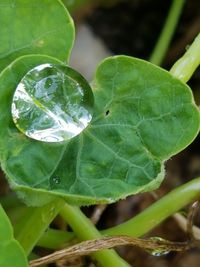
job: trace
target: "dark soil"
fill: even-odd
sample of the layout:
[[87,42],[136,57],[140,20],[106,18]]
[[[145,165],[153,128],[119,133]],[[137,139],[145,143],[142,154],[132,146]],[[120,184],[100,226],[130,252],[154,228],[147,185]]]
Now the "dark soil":
[[158,0],[154,1],[146,0],[144,1],[123,1],[119,4],[111,8],[101,8],[97,9],[89,16],[87,20],[94,32],[96,34],[101,38],[109,49],[115,54],[120,54],[132,56],[147,59],[154,46],[156,40],[162,27],[166,15],[170,6],[170,1],[160,1]]
[[[122,1],[118,4],[111,8],[100,8],[96,9],[88,16],[87,21],[95,34],[102,39],[108,48],[115,54],[122,54],[141,58],[148,59],[155,44],[161,30],[172,1],[146,0],[134,0],[131,1],[127,0]],[[200,11],[199,13],[200,4],[198,0],[187,0],[184,7],[174,38],[164,61],[164,65],[171,65],[184,51],[186,46],[190,43],[200,30]]]

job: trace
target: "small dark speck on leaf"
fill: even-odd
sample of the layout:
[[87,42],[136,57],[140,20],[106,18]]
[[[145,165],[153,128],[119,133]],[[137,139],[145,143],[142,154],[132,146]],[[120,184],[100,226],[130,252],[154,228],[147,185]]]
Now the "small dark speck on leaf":
[[109,115],[110,111],[108,109],[105,114],[107,117]]

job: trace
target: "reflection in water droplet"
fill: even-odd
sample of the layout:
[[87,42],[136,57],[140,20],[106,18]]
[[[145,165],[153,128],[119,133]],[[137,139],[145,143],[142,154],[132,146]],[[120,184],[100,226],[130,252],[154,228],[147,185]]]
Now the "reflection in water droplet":
[[158,250],[160,249],[156,250],[147,250],[149,251],[147,252],[153,256],[163,256],[169,254],[170,251],[162,250]]
[[12,108],[11,113],[12,111],[13,120],[19,130],[21,131],[29,137],[44,142],[62,142],[74,137],[83,131],[88,125],[92,119],[93,105],[93,95],[90,87],[86,80],[78,73],[74,70],[64,65],[56,65],[47,63],[38,66],[29,71],[22,79],[17,87],[13,97]]
[[[158,248],[158,249],[151,250],[149,249],[146,250],[148,253],[154,256],[163,256],[169,254],[170,251],[168,250],[166,250]],[[166,241],[165,239],[158,237],[151,237],[150,240],[155,241],[159,241],[163,242],[161,241]]]

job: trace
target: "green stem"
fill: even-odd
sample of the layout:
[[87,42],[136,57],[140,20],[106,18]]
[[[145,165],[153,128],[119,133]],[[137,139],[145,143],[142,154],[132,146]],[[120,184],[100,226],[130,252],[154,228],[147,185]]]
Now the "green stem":
[[37,243],[37,246],[39,246],[51,249],[56,249],[68,246],[70,241],[75,238],[75,236],[73,232],[69,232],[61,230],[51,229],[46,230],[44,233],[41,237]]
[[[115,235],[126,235],[134,237],[142,236],[162,222],[164,220],[185,206],[192,202],[200,196],[200,178],[196,178],[172,191],[145,210],[138,215],[128,221],[117,226],[100,232],[104,235],[110,236]],[[83,218],[84,222],[86,219],[86,224],[79,228],[79,224],[82,224],[81,219],[80,221],[81,223],[78,222],[79,218],[76,220],[75,216],[76,212],[75,208],[72,208],[73,215],[71,219],[70,211],[69,214],[65,210],[65,216],[62,209],[62,214],[66,220],[75,225],[76,229],[77,236],[83,234],[82,240],[86,239],[87,231],[84,236],[84,228],[90,232],[90,228],[88,229],[87,223],[87,219]],[[59,236],[57,234],[57,244],[62,245],[62,239],[59,240]],[[82,213],[81,215],[79,209],[77,212],[80,217],[84,216]],[[95,238],[95,235],[89,238]],[[88,225],[92,224],[88,221]],[[68,240],[66,238],[65,242]]]
[[[78,207],[71,206],[67,204],[65,204],[60,213],[64,220],[68,221],[67,222],[71,227],[78,238],[78,239],[82,241],[82,240],[97,239],[101,237],[101,235],[90,220],[84,215]],[[112,267],[110,266],[119,267],[128,267],[129,265],[122,259],[118,256],[114,250],[105,250],[98,252],[94,253],[94,258],[100,263],[102,267]]]
[[199,33],[193,42],[185,53],[173,66],[170,71],[172,75],[181,80],[184,82],[186,82],[189,80],[196,69],[200,64],[200,33]]
[[188,204],[192,202],[200,196],[200,178],[197,178],[183,185],[172,191],[162,198],[156,202],[144,211],[135,217],[126,222],[119,225],[103,231],[103,235],[126,235],[135,237],[144,235],[146,233],[156,226],[164,220]]
[[23,217],[20,222],[17,226],[15,234],[16,239],[19,241],[25,252],[28,256],[32,250],[49,225],[58,213],[64,204],[65,203],[64,201],[60,199],[56,199],[56,201],[51,202],[43,206],[35,208],[30,207],[28,208],[26,213]]
[[[99,232],[88,218],[82,213],[78,207],[74,207],[67,204],[64,205],[64,201],[60,199],[56,199],[56,200],[45,205],[40,207],[36,208],[29,207],[20,222],[15,229],[15,234],[16,238],[20,243],[24,250],[27,255],[31,252],[33,248],[36,244],[41,245],[45,245],[47,241],[51,243],[46,247],[53,248],[61,243],[66,240],[66,235],[62,237],[57,232],[52,230],[46,235],[47,239],[45,241],[45,231],[48,227],[51,222],[55,217],[61,209],[61,214],[66,220],[74,231],[79,240],[84,240],[100,238],[101,236]],[[95,253],[94,256],[99,263],[104,267],[108,267],[112,266],[119,267],[128,267],[129,265],[124,260],[120,258],[114,250],[105,250],[100,252]],[[73,238],[74,235],[67,233],[68,236],[67,239]],[[43,238],[41,239],[42,234]]]
[[157,65],[160,65],[165,55],[172,38],[176,28],[179,18],[180,17],[182,8],[185,2],[185,0],[173,0],[172,4],[169,11],[167,18],[156,45],[150,57],[149,61]]

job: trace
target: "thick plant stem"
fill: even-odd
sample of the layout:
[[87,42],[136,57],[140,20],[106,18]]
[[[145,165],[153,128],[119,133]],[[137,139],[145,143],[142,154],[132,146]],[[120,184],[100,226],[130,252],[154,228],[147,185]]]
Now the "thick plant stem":
[[170,71],[172,75],[181,80],[184,82],[187,82],[191,77],[196,69],[200,64],[200,32],[182,57],[173,65]]
[[[126,235],[134,237],[138,237],[143,235],[154,228],[164,220],[195,200],[200,197],[200,178],[196,178],[172,191],[145,210],[138,215],[124,223],[112,228],[101,231],[102,235],[110,236],[115,235]],[[62,215],[72,226],[72,224],[76,227],[76,231],[77,236],[82,235],[82,240],[86,240],[86,234],[88,237],[88,239],[97,238],[95,236],[96,230],[94,235],[87,234],[86,231],[85,234],[83,228],[90,232],[91,228],[88,228],[91,223],[87,221],[88,219],[84,218],[84,220],[87,223],[79,228],[80,224],[82,224],[81,219],[80,222],[76,219],[75,214],[79,214],[79,217],[85,217],[78,209],[71,207],[71,211],[69,211],[70,206],[66,211],[66,207],[62,211]],[[63,231],[63,238],[60,238],[58,234],[54,233],[54,238],[56,238],[56,244],[62,246],[64,242],[68,242],[68,237],[67,235],[63,243],[64,233]],[[47,248],[49,243],[42,242]],[[74,213],[72,217],[70,217],[70,213]],[[51,232],[48,234],[51,235]]]
[[33,248],[36,244],[51,222],[59,212],[65,202],[64,201],[60,199],[56,199],[56,200],[45,205],[40,207],[34,208],[28,208],[26,213],[24,217],[22,219],[17,228],[17,229],[21,229],[16,233],[15,237],[20,243],[24,250],[27,256],[31,252]]
[[[60,214],[66,222],[70,225],[78,239],[82,241],[92,239],[96,239],[101,237],[101,235],[90,220],[84,215],[78,207],[71,206],[67,204],[65,204],[60,213]],[[95,259],[99,262],[102,267],[112,267],[110,266],[119,267],[127,267],[130,265],[124,261],[124,260],[120,258],[114,250],[102,250],[104,251],[97,252],[93,254]]]
[[167,218],[182,208],[186,205],[192,202],[196,199],[200,197],[200,178],[197,178],[181,186],[169,193],[165,196],[156,202],[144,211],[135,217],[126,222],[119,225],[103,231],[103,235],[126,235],[135,237],[142,236],[160,223]]
[[160,65],[165,55],[171,40],[175,31],[181,12],[183,6],[185,2],[185,0],[173,0],[170,10],[163,28],[156,45],[150,57],[149,61],[157,65]]

